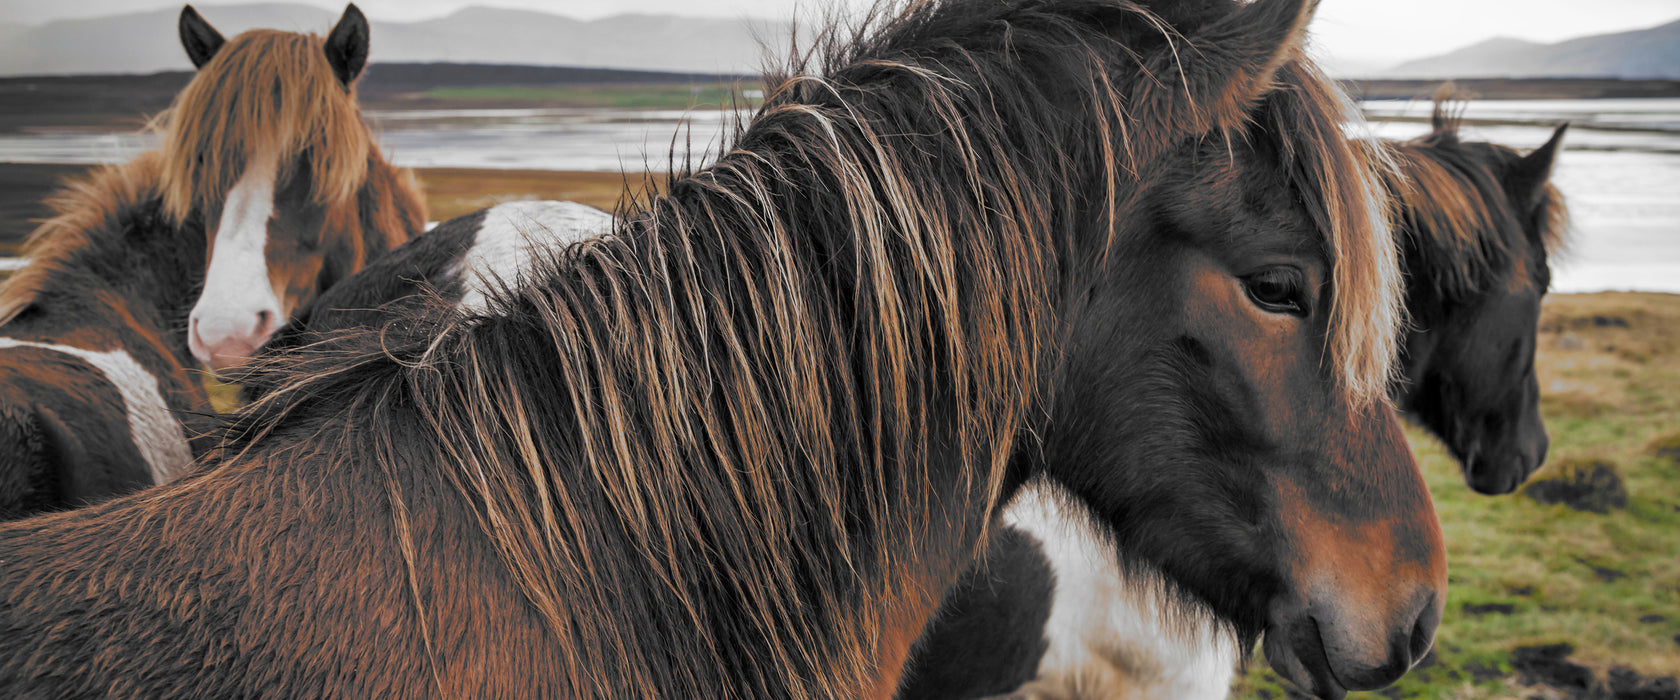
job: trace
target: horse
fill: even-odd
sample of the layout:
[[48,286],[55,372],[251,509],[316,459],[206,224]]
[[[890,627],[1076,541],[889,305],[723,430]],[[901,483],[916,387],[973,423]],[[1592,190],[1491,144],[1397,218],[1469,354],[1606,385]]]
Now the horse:
[[[1393,204],[1396,241],[1407,276],[1405,306],[1412,321],[1402,344],[1401,371],[1390,390],[1405,414],[1441,438],[1460,461],[1468,484],[1480,493],[1508,493],[1543,461],[1546,445],[1533,366],[1540,302],[1550,283],[1548,256],[1559,249],[1568,230],[1565,201],[1548,179],[1568,124],[1559,126],[1543,145],[1525,154],[1500,144],[1460,140],[1450,92],[1437,95],[1431,133],[1413,140],[1376,144],[1399,168],[1383,172],[1385,189]],[[1243,651],[1214,612],[1176,591],[1176,583],[1095,529],[1063,491],[1052,484],[1034,484],[1011,505],[983,563],[973,568],[942,604],[941,612],[918,643],[900,698],[976,698],[1011,693],[1020,698],[1114,698],[1190,700],[1226,698]]]
[[425,208],[409,173],[384,162],[356,108],[353,82],[366,59],[368,33],[365,17],[352,5],[326,38],[258,29],[226,41],[189,6],[181,12],[180,38],[199,72],[156,123],[164,136],[161,148],[127,163],[99,168],[52,198],[55,215],[33,231],[24,249],[30,260],[0,291],[0,519],[77,505],[173,479],[215,443],[206,436],[217,424],[196,370],[200,361],[222,370],[256,347],[306,301],[423,229]]
[[[1401,318],[1399,268],[1379,205],[1377,164],[1341,136],[1347,103],[1299,51],[1313,3],[1296,0],[1156,4],[1079,0],[943,0],[877,12],[864,30],[825,32],[819,50],[766,80],[768,95],[719,160],[625,206],[609,234],[537,256],[535,273],[467,308],[440,302],[401,311],[377,327],[335,332],[267,364],[269,394],[240,412],[214,466],[145,493],[0,527],[0,686],[19,692],[156,694],[487,695],[590,697],[890,697],[912,643],[945,589],[980,551],[997,510],[1028,480],[1051,477],[1255,637],[1282,673],[1325,695],[1391,682],[1429,647],[1445,596],[1440,524],[1384,392]],[[1175,464],[1171,478],[1127,464]]]
[[1407,272],[1406,300],[1413,327],[1405,336],[1401,354],[1402,382],[1393,389],[1399,407],[1442,441],[1462,467],[1468,485],[1477,492],[1493,495],[1511,493],[1543,463],[1549,442],[1539,408],[1539,387],[1533,364],[1541,302],[1550,285],[1549,254],[1559,249],[1568,228],[1565,201],[1549,179],[1568,124],[1560,125],[1544,144],[1525,155],[1500,144],[1462,141],[1449,102],[1442,98],[1433,109],[1431,134],[1407,142],[1386,142],[1390,157],[1400,164],[1386,185],[1402,217],[1396,228]]

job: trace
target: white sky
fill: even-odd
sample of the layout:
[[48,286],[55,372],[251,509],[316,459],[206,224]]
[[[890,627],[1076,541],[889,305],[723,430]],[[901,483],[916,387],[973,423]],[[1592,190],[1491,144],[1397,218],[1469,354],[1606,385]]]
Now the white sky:
[[[1680,18],[1680,0],[1440,0],[1324,0],[1313,28],[1316,54],[1335,63],[1389,63],[1441,53],[1497,35],[1543,42],[1652,26]],[[808,9],[834,1],[858,7],[868,0],[358,0],[358,6],[375,20],[410,21],[440,17],[462,7],[475,4],[539,10],[586,19],[631,12],[713,16],[788,18],[796,7]],[[60,18],[95,16],[179,6],[180,0],[0,0],[0,20],[33,24]],[[290,0],[341,11],[342,0]],[[200,6],[244,4],[254,0],[194,0]]]

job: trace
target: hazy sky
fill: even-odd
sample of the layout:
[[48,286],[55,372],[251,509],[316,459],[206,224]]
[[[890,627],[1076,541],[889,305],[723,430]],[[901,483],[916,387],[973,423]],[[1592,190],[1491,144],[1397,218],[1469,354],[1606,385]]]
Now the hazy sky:
[[[1440,53],[1497,35],[1544,42],[1650,26],[1680,18],[1680,0],[1481,0],[1324,0],[1313,28],[1317,55],[1339,62],[1390,62]],[[664,13],[729,17],[749,16],[787,18],[796,8],[820,7],[835,0],[511,0],[358,0],[358,5],[373,19],[407,21],[434,18],[471,4],[535,9],[582,18],[594,18],[625,12]],[[94,16],[178,6],[178,0],[0,0],[0,20],[33,24],[60,18]],[[214,22],[214,4],[244,4],[253,0],[194,0]],[[341,10],[342,0],[290,0]],[[853,7],[868,0],[836,0]]]

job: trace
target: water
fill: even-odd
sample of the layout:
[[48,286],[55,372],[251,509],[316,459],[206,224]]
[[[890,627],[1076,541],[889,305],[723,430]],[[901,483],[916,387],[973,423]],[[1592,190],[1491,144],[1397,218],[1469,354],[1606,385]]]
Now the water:
[[[1531,149],[1547,140],[1554,125],[1567,119],[1572,125],[1553,177],[1569,202],[1574,232],[1569,252],[1554,261],[1554,290],[1564,292],[1615,290],[1680,291],[1680,99],[1619,99],[1611,100],[1527,100],[1471,102],[1463,137]],[[688,148],[715,153],[729,116],[724,112],[575,109],[508,109],[381,112],[368,113],[388,158],[403,166],[605,171],[666,169],[674,137],[678,153]],[[157,144],[155,135],[42,129],[26,134],[0,135],[0,161],[25,162],[97,163],[125,160]],[[1363,106],[1373,120],[1373,131],[1384,138],[1409,138],[1427,132],[1428,101],[1368,101]],[[1476,124],[1480,120],[1499,121],[1497,125]]]
[[[591,171],[666,170],[674,138],[677,153],[692,148],[697,154],[708,148],[715,154],[730,115],[718,110],[499,109],[487,110],[370,111],[366,114],[388,159],[405,167],[447,167]],[[79,129],[38,129],[21,134],[0,134],[0,162],[93,164],[124,161],[159,145],[156,133],[102,133]]]
[[[1555,167],[1553,181],[1565,196],[1571,215],[1572,234],[1565,252],[1552,261],[1554,292],[1625,290],[1680,292],[1680,99],[1620,99],[1616,100],[1531,100],[1472,102],[1465,114],[1467,120],[1497,119],[1516,123],[1493,125],[1468,124],[1461,128],[1462,138],[1497,142],[1519,148],[1532,148],[1543,144],[1558,123],[1569,121],[1571,125]],[[1426,121],[1377,121],[1386,117],[1425,119],[1431,110],[1428,102],[1371,101],[1364,104],[1375,135],[1403,140],[1429,132]]]

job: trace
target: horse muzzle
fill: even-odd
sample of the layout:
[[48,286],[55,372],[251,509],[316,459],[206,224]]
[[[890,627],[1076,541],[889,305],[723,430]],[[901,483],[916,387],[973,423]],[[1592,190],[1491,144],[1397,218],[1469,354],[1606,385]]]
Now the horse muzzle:
[[1350,690],[1375,690],[1389,685],[1409,671],[1430,649],[1444,606],[1444,592],[1425,589],[1413,594],[1408,604],[1396,608],[1388,620],[1373,623],[1366,608],[1353,615],[1351,605],[1341,610],[1334,604],[1311,604],[1277,616],[1266,632],[1263,647],[1268,662],[1281,676],[1317,697],[1338,700]]
[[195,358],[214,371],[222,371],[241,364],[260,349],[281,326],[279,310],[264,308],[245,313],[219,313],[193,314],[189,323],[189,347]]

